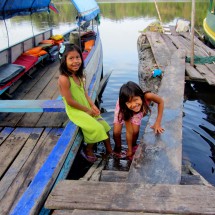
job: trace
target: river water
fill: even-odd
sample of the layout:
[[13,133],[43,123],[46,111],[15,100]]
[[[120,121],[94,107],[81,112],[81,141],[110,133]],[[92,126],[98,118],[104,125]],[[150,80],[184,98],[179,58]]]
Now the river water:
[[[124,3],[119,3],[100,3],[101,13],[101,23],[99,27],[103,46],[103,61],[104,73],[112,71],[109,81],[102,96],[101,108],[105,110],[105,119],[112,125],[115,103],[117,99],[120,86],[124,83],[130,80],[138,83],[138,64],[137,41],[140,32],[149,24],[159,19],[153,2],[140,1],[129,3]],[[186,83],[183,117],[183,163],[188,162],[211,183],[215,186],[215,104],[214,87],[210,87],[206,84]],[[10,45],[31,36],[50,27],[54,27],[54,34],[59,34],[65,32],[74,26],[74,21],[75,14],[74,9],[68,0],[63,3],[57,3],[56,6],[60,12],[59,14],[50,13],[50,15],[33,15],[30,17],[17,17],[0,23],[0,49],[6,48],[8,43],[7,30],[9,35],[9,43]],[[175,2],[157,3],[163,24],[175,24],[178,18],[184,18],[190,20],[191,2],[188,1],[184,2]],[[196,12],[198,16],[196,19],[196,27],[201,33],[202,27],[202,22],[206,14],[208,3],[205,1],[199,1],[196,5]],[[142,136],[148,118],[144,118],[142,123],[140,137]],[[122,170],[127,168],[127,163],[120,164]],[[126,147],[125,138],[123,138],[123,145]],[[125,130],[123,130],[123,137],[125,136]]]

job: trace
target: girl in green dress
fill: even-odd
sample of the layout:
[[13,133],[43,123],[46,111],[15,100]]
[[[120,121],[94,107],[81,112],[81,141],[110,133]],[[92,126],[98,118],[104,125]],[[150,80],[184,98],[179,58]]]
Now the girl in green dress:
[[84,157],[86,159],[91,162],[95,162],[97,158],[96,157],[93,152],[93,145],[98,142],[103,141],[105,145],[107,154],[112,153],[112,148],[110,143],[109,132],[111,128],[105,120],[100,116],[100,112],[99,110],[88,95],[84,85],[84,74],[83,72],[84,64],[81,51],[78,46],[71,44],[66,44],[64,52],[62,56],[60,67],[60,75],[58,80],[58,84],[65,106],[66,112],[70,120],[75,124],[81,128],[84,137],[84,141],[87,145],[85,149],[81,153]]

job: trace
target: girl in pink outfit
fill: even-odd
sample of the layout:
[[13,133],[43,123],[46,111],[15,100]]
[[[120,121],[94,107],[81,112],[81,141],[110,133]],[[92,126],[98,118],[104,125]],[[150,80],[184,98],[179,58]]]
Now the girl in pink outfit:
[[123,124],[125,123],[126,129],[126,138],[128,149],[126,155],[128,158],[132,157],[137,147],[136,141],[137,141],[142,118],[150,111],[149,105],[152,101],[158,105],[158,112],[157,117],[155,123],[150,127],[154,130],[155,134],[160,134],[164,132],[164,128],[161,127],[161,122],[163,113],[164,105],[163,99],[155,94],[150,92],[143,92],[141,88],[135,83],[130,81],[120,87],[119,98],[117,102],[114,115],[114,119],[113,138],[115,142],[114,154],[120,157],[121,149],[121,133]]

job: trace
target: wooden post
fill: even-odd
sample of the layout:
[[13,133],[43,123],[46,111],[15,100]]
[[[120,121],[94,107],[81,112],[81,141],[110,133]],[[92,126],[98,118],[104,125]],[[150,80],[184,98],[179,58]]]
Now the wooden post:
[[191,22],[191,60],[190,62],[191,66],[194,66],[194,33],[195,17],[195,0],[192,0],[192,7]]
[[162,31],[163,34],[164,32],[163,25],[161,17],[159,11],[156,0],[154,0],[155,5],[158,15],[159,18]]

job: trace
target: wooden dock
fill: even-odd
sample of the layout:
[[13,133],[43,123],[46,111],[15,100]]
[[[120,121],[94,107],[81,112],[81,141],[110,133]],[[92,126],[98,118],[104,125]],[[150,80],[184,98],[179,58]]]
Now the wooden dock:
[[[186,53],[185,45],[176,47],[176,41],[180,41],[179,36],[171,36],[158,33],[147,32],[146,35],[156,63],[162,70],[164,74],[162,78],[158,93],[165,100],[165,107],[162,124],[166,131],[161,135],[155,136],[150,126],[155,120],[157,109],[153,107],[146,129],[140,144],[134,156],[129,171],[124,171],[102,170],[103,166],[97,162],[81,180],[64,180],[59,183],[50,194],[46,202],[45,207],[53,210],[53,215],[65,215],[70,214],[79,215],[92,214],[119,215],[123,214],[127,215],[150,214],[215,214],[215,208],[214,204],[215,196],[215,188],[211,185],[200,175],[195,170],[188,166],[182,166],[182,117],[185,75],[189,74],[187,71],[187,65],[185,62]],[[204,80],[207,80],[206,75],[204,75]]]
[[[186,75],[187,80],[202,82],[205,82],[213,86],[215,85],[215,61],[212,63],[206,63],[202,64],[194,63],[194,67],[190,66],[190,64],[186,62]],[[172,34],[170,35],[165,35],[163,34],[162,36],[167,45],[171,50],[178,49],[182,49],[185,51],[186,57],[190,58],[191,56],[191,36],[189,32],[180,33],[176,33],[173,27],[171,29]],[[195,36],[194,39],[194,55],[199,57],[206,58],[211,56],[215,56],[215,49],[212,49],[207,46]]]
[[[77,215],[94,214],[115,215],[164,214],[214,214],[215,210],[214,202],[215,198],[215,188],[208,183],[197,173],[191,168],[184,168],[181,163],[182,157],[182,119],[184,84],[189,66],[185,63],[186,47],[175,46],[181,39],[176,36],[172,36],[155,33],[146,33],[156,62],[164,72],[158,94],[165,99],[165,109],[163,119],[163,125],[166,131],[160,136],[155,136],[150,128],[151,124],[156,116],[156,108],[152,106],[152,113],[140,144],[128,171],[104,170],[105,162],[99,159],[82,179],[78,180],[64,180],[58,183],[47,199],[45,207],[54,215],[63,215],[72,214]],[[41,176],[38,172],[43,167],[49,170],[46,175],[57,175],[62,166],[71,167],[71,163],[60,161],[67,155],[69,150],[78,151],[79,147],[74,144],[72,148],[70,143],[66,149],[63,143],[69,141],[60,138],[63,132],[67,133],[66,137],[70,139],[74,133],[68,131],[78,132],[69,123],[65,129],[65,123],[68,119],[64,112],[51,113],[47,112],[40,112],[36,113],[0,113],[0,149],[1,153],[0,178],[0,214],[8,214],[31,183],[36,185],[35,175]],[[58,62],[54,62],[48,66],[41,68],[25,78],[21,85],[14,91],[11,87],[11,99],[18,100],[49,100],[58,99],[59,93],[57,88]],[[44,178],[44,184],[40,184],[37,190],[30,190],[25,195],[32,195],[33,200],[36,195],[40,195],[45,199],[48,194],[41,191],[46,185],[48,190],[53,183]],[[205,81],[210,79],[210,85],[213,79],[201,74]],[[30,202],[21,202],[19,207],[24,207]],[[38,209],[33,207],[32,214],[38,214]],[[56,157],[49,157],[50,151],[55,152]],[[56,167],[55,171],[52,173],[52,166]],[[205,67],[213,67],[213,64]],[[39,202],[35,206],[41,206]],[[193,80],[200,80],[195,77]],[[57,156],[60,151],[61,156]]]

